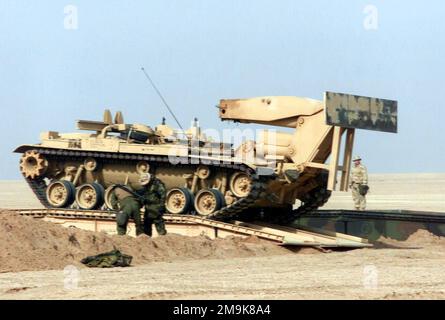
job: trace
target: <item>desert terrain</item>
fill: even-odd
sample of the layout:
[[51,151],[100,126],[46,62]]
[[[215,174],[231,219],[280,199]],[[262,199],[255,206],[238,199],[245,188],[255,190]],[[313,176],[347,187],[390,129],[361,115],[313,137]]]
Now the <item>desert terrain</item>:
[[[370,191],[367,197],[367,209],[398,209],[432,211],[445,212],[445,173],[425,173],[421,174],[369,174],[369,181]],[[24,181],[0,181],[0,208],[34,208],[41,207],[40,203],[36,200],[28,186]],[[330,209],[353,209],[351,194],[349,193],[335,191],[328,202],[323,208]]]
[[[445,174],[425,173],[421,174],[369,174],[369,181],[370,190],[367,196],[367,209],[372,210],[392,210],[397,209],[427,211],[445,212]],[[331,209],[353,209],[353,206],[351,194],[342,192],[335,191],[328,203],[322,208]]]
[[[120,237],[74,229],[70,229],[46,222],[12,215],[5,210],[0,215],[0,299],[414,299],[445,299],[445,277],[443,270],[445,259],[445,239],[436,237],[423,230],[419,230],[403,243],[381,238],[374,248],[337,251],[320,251],[313,249],[286,249],[253,238],[243,239],[236,238],[212,240],[202,237],[187,238],[173,234],[161,239]],[[368,198],[368,209],[400,209],[445,212],[445,174],[416,174],[378,175],[370,175],[371,192]],[[79,263],[81,257],[113,248],[117,248],[134,256],[133,266],[128,268],[98,269],[89,269]],[[0,208],[27,208],[40,207],[24,182],[2,181],[0,185]],[[335,193],[326,207],[350,209],[352,205],[350,194]]]

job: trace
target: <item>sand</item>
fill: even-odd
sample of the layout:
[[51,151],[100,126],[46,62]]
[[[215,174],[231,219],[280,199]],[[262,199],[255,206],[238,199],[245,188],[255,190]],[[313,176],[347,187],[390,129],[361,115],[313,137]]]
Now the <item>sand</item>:
[[79,262],[84,257],[109,251],[115,248],[126,254],[133,256],[133,265],[140,265],[160,261],[176,261],[202,259],[220,259],[288,254],[290,250],[259,239],[255,237],[246,238],[234,237],[213,240],[205,236],[189,237],[173,234],[162,237],[150,238],[144,234],[136,238],[128,236],[111,236],[104,233],[87,231],[75,228],[66,228],[53,223],[2,211],[0,215],[0,272],[14,272],[30,270],[41,270],[62,269],[68,265],[83,267]]
[[[231,239],[221,244],[204,238],[186,239],[172,235],[159,242],[155,239],[113,239],[116,237],[69,229],[65,231],[45,225],[44,232],[29,231],[27,224],[39,226],[43,221],[26,220],[14,236],[11,231],[15,224],[0,222],[1,249],[9,252],[7,260],[15,256],[17,260],[9,266],[11,272],[0,273],[0,299],[445,299],[445,240],[420,229],[404,242],[381,238],[375,248],[307,254],[303,252],[280,251],[261,245],[251,249],[258,239],[253,238],[246,241]],[[445,211],[445,174],[402,175],[370,175],[371,192],[368,198],[368,209],[406,209],[428,211]],[[111,248],[113,244],[134,246],[134,266],[129,268],[91,269],[80,266],[77,259],[100,249]],[[22,182],[0,182],[0,207],[27,208],[40,207],[31,193]],[[335,193],[327,207],[348,209],[353,205],[349,194]],[[47,265],[39,262],[40,256],[31,254],[25,259],[19,252],[45,252],[54,253],[62,262],[55,266],[51,260]],[[6,272],[9,264],[2,255],[0,268]],[[69,240],[70,233],[74,233],[81,250]],[[62,238],[53,240],[52,231]],[[97,247],[97,238],[104,242]],[[64,250],[54,250],[54,244]],[[72,264],[69,270],[65,269],[67,263]],[[96,236],[96,245],[91,243]],[[13,245],[8,239],[15,239]],[[27,266],[27,259],[32,260]],[[70,254],[65,253],[68,247]]]
[[[367,197],[368,209],[398,209],[413,210],[445,212],[445,173],[400,174],[376,174],[370,173],[369,178],[370,192]],[[36,200],[25,181],[0,181],[0,208],[37,208],[41,207],[40,203]],[[352,197],[350,192],[342,192],[334,191],[328,203],[322,208],[331,209],[353,209]]]
[[[369,174],[369,181],[370,190],[367,196],[367,209],[374,210],[393,210],[397,209],[427,211],[445,212],[445,173],[425,173],[417,174]],[[334,191],[328,203],[322,209],[353,209],[352,196],[350,192],[342,192]]]
[[[151,239],[145,236],[137,238],[113,236],[60,226],[49,222],[1,212],[0,220],[0,299],[414,299],[445,299],[445,275],[442,270],[445,260],[445,240],[420,229],[404,242],[381,238],[375,248],[342,251],[290,250],[260,240],[254,237],[243,239],[234,237],[223,239],[211,240],[205,237],[188,237],[173,235]],[[109,250],[115,247],[135,257],[133,266],[127,268],[93,269],[80,265],[79,260],[85,256]]]
[[128,268],[98,269],[80,268],[69,272],[61,270],[34,271],[0,274],[0,299],[414,299],[445,299],[445,275],[442,268],[445,263],[445,249],[442,239],[440,245],[419,246],[418,242],[410,248],[396,248],[362,249],[339,252],[335,251],[317,254],[304,254],[294,253],[266,256],[244,257],[222,259],[216,258],[152,262]]

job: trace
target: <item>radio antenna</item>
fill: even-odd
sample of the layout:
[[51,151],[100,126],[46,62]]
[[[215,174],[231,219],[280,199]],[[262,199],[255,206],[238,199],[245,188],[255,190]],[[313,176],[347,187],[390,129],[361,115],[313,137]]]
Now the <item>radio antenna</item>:
[[161,93],[153,81],[144,68],[145,67],[141,67],[142,72],[144,73],[147,79],[150,83],[162,101],[174,119],[184,134],[185,132],[183,128],[173,112],[169,106]]

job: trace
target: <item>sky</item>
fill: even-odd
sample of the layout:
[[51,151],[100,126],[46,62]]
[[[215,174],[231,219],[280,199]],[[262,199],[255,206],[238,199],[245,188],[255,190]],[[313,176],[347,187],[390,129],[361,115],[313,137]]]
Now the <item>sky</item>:
[[322,100],[324,90],[398,100],[398,134],[359,130],[356,136],[354,153],[361,155],[370,173],[444,172],[445,159],[443,125],[445,110],[441,94],[445,86],[445,18],[445,1],[353,1],[237,0],[217,1],[207,0],[111,1],[64,1],[44,0],[38,1],[0,0],[0,102],[2,137],[0,144],[0,179],[21,179],[18,167],[19,155],[12,153],[18,145],[38,142],[40,131],[74,132],[76,119],[101,120],[103,109],[122,110],[126,121],[157,125],[165,115],[169,124],[175,124],[139,68],[145,66],[179,119],[188,126],[193,117],[199,117],[201,126],[219,129],[237,126],[219,120],[215,106],[220,99],[279,95],[307,97]]

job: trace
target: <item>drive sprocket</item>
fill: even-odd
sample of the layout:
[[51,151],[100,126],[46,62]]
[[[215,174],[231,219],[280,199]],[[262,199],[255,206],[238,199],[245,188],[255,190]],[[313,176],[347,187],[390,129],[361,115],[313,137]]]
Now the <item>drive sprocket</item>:
[[44,156],[35,150],[30,150],[25,152],[22,156],[20,160],[20,169],[25,178],[34,179],[43,175],[46,171],[48,167],[48,162]]

